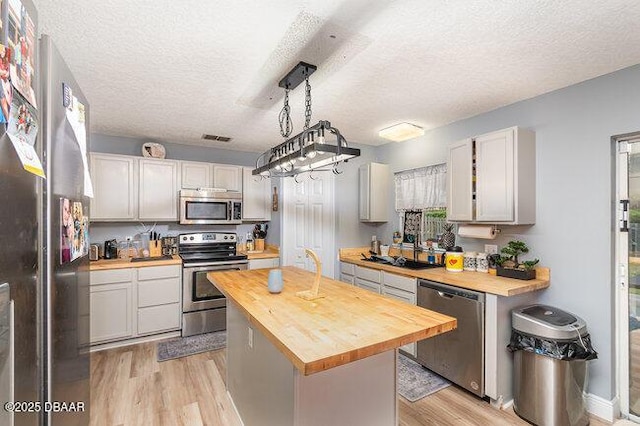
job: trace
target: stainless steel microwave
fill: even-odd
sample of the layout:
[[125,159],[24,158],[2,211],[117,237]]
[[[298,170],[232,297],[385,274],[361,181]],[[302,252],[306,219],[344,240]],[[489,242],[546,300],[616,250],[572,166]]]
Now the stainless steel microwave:
[[210,189],[199,189],[195,190],[180,190],[180,224],[238,224],[242,223],[242,193],[235,191],[217,191]]

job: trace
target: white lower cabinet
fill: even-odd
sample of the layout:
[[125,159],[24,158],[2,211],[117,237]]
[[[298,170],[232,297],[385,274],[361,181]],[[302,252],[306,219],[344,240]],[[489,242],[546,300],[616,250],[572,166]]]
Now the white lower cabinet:
[[132,338],[134,333],[133,318],[133,292],[132,269],[121,269],[108,271],[96,271],[90,273],[90,344]]
[[379,294],[381,294],[382,290],[381,285],[381,271],[376,270],[362,267],[355,265],[355,285],[361,288],[369,290]]
[[250,259],[248,265],[248,269],[276,268],[279,267],[279,258],[267,258],[265,259]]
[[91,344],[99,344],[124,340],[159,333],[181,330],[181,294],[182,288],[181,265],[167,265],[90,272]]
[[355,265],[341,261],[340,266],[340,281],[353,285],[355,284]]
[[180,265],[170,265],[157,267],[139,268],[137,284],[138,293],[137,308],[137,329],[138,335],[144,335],[180,329],[180,325],[182,311],[180,302],[182,289],[181,270]]
[[[388,297],[403,301],[410,304],[415,305],[417,304],[417,279],[394,274],[384,271],[382,273],[382,294]],[[416,343],[411,343],[400,347],[400,349],[414,357],[417,355],[416,348]]]

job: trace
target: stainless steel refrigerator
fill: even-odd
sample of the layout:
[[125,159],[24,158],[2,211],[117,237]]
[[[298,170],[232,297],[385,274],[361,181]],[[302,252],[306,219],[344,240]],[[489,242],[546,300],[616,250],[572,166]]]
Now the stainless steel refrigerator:
[[[72,128],[66,117],[66,109],[63,103],[63,85],[71,89],[72,93],[85,107],[85,128],[89,130],[89,105],[74,77],[50,37],[43,35],[40,41],[40,67],[42,135],[43,153],[47,178],[44,185],[42,196],[44,214],[42,224],[44,229],[43,276],[44,293],[43,318],[44,330],[43,357],[44,401],[84,402],[84,411],[50,413],[51,424],[69,426],[89,424],[89,383],[90,367],[89,344],[89,259],[87,254],[62,264],[61,239],[63,231],[61,221],[61,199],[67,199],[75,203],[81,203],[84,215],[89,216],[89,198],[84,195],[85,185],[83,154]],[[87,138],[85,154],[89,151]]]
[[[89,263],[87,255],[63,263],[61,251],[61,199],[82,203],[84,215],[89,216],[89,199],[84,194],[84,169],[81,150],[65,112],[63,104],[63,82],[85,106],[85,127],[89,129],[89,104],[65,62],[49,37],[43,35],[39,43],[37,80],[39,132],[35,147],[43,163],[46,176],[44,180],[24,170],[7,135],[0,136],[0,397],[2,405],[10,398],[15,401],[37,401],[42,404],[39,412],[14,413],[14,417],[0,407],[0,425],[85,425],[89,423],[89,385],[90,367],[89,344]],[[47,412],[44,404],[53,401],[84,404],[84,410],[72,412]],[[23,1],[34,21],[36,17],[32,2]],[[3,284],[8,282],[9,298],[4,297]]]

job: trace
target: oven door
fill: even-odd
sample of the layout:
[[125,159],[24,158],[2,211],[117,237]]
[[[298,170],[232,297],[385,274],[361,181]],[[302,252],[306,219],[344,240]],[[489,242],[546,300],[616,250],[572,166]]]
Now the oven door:
[[223,224],[232,223],[232,202],[228,200],[212,199],[208,198],[180,197],[180,224]]
[[234,262],[227,262],[218,265],[194,264],[186,264],[183,268],[183,312],[190,312],[208,309],[221,308],[226,306],[226,298],[206,277],[208,272],[224,270],[246,270],[248,265],[246,260]]

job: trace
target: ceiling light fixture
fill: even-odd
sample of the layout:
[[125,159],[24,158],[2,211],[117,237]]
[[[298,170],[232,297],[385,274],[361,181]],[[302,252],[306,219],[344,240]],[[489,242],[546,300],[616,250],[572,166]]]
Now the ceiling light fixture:
[[424,135],[425,132],[423,128],[407,122],[403,122],[386,128],[379,131],[379,136],[385,139],[392,140],[390,141],[400,142],[415,138],[416,137]]
[[[280,130],[281,134],[286,140],[260,155],[256,161],[256,166],[251,174],[265,177],[276,176],[295,177],[302,173],[310,173],[314,171],[331,171],[335,174],[341,173],[337,168],[338,164],[360,155],[360,149],[349,148],[346,140],[337,128],[333,127],[329,121],[322,120],[313,126],[309,126],[311,119],[311,88],[309,82],[309,77],[318,67],[304,62],[300,62],[279,82],[279,86],[285,89],[284,105],[279,115]],[[303,131],[290,138],[292,127],[289,103],[289,91],[305,81],[305,122]]]

